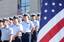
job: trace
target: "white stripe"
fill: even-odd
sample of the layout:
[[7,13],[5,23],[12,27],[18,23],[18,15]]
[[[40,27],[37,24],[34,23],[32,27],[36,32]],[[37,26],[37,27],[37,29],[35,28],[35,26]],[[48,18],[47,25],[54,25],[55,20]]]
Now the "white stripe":
[[37,37],[37,42],[39,42],[50,29],[51,31],[51,28],[55,26],[60,20],[64,18],[64,9],[62,10],[56,15],[54,16],[56,17],[54,17],[43,27],[42,28],[39,32],[38,37],[37,35],[38,39]]
[[52,39],[48,42],[59,42],[64,36],[64,26]]

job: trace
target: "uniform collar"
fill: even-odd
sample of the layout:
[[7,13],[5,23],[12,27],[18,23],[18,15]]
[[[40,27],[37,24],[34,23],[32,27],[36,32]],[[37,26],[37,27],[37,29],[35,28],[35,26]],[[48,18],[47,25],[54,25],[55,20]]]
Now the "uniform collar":
[[19,26],[19,22],[18,24],[14,24],[15,26]]
[[23,22],[27,23],[30,23],[30,20],[26,21]]
[[37,20],[33,20],[31,21],[35,21]]

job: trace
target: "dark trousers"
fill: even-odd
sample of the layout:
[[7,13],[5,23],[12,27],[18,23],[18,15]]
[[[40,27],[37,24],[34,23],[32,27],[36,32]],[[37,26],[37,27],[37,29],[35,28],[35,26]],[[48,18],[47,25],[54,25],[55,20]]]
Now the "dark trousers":
[[15,42],[15,40],[11,41],[14,42]]
[[25,32],[27,33],[23,33],[22,40],[22,42],[31,42],[31,32]]
[[2,41],[5,42],[10,42],[6,40],[7,41]]
[[35,30],[32,35],[32,37],[31,42],[37,42],[37,32]]
[[1,39],[0,42],[2,42]]
[[21,37],[16,37],[15,40],[11,41],[14,42],[22,42],[22,41]]
[[[10,42],[8,40],[2,41],[0,39],[0,42]],[[16,42],[14,40],[11,42]]]

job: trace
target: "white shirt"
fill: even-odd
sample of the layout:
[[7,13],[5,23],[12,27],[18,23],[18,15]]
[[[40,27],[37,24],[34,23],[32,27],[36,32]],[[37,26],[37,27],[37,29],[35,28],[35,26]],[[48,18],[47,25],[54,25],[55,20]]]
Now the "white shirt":
[[7,40],[9,40],[11,34],[12,36],[13,32],[13,29],[9,27],[7,28],[5,27],[1,29],[2,33],[1,39],[2,41]]
[[26,21],[28,22],[23,21],[22,24],[24,31],[25,32],[31,32],[31,30],[34,26],[33,22],[31,21]]
[[[12,28],[13,28],[14,35],[15,35],[19,32],[24,30],[23,29],[22,24],[15,25],[15,23]],[[22,33],[21,33],[19,34],[18,35],[18,36],[22,36]]]
[[39,21],[35,20],[32,20],[32,21],[34,25],[38,32],[39,26]]

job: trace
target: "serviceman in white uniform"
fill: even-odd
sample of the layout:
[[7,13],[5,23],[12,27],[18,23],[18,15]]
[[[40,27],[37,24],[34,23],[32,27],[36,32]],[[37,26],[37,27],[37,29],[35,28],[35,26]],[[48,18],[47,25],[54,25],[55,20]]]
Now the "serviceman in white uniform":
[[0,42],[2,42],[1,38],[2,34],[2,33],[1,29],[4,28],[3,20],[1,18],[0,23]]
[[9,26],[12,27],[13,25],[13,18],[11,17],[9,17]]
[[34,23],[33,25],[32,21],[29,20],[29,14],[24,14],[23,16],[23,20],[22,24],[24,31],[23,37],[22,38],[22,42],[31,42],[31,34],[34,30]]
[[41,13],[37,13],[37,20],[40,21],[40,17]]
[[8,20],[6,19],[4,19],[4,23],[3,21],[4,25],[5,26],[1,29],[2,33],[2,34],[1,38],[2,42],[12,42],[13,34],[13,29],[8,26]]
[[30,16],[32,17],[32,21],[35,27],[35,29],[32,36],[32,42],[36,42],[37,40],[37,34],[39,27],[39,23],[36,19],[36,14],[34,13]]
[[22,24],[19,23],[18,17],[14,16],[13,19],[13,24],[14,24],[12,28],[13,28],[14,32],[13,30],[14,34],[14,40],[15,38],[14,42],[22,42],[22,38],[21,40],[23,29]]

